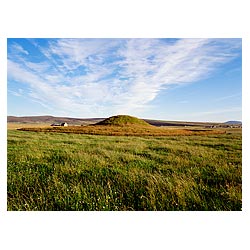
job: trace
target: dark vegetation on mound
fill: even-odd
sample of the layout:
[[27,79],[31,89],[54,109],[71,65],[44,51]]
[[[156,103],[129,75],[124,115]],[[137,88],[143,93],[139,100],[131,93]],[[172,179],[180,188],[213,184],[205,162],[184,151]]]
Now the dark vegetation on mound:
[[143,120],[137,118],[132,116],[124,115],[116,115],[118,116],[113,116],[106,119],[95,124],[97,125],[101,125],[118,126],[128,126],[134,125],[147,126],[151,126],[151,125]]

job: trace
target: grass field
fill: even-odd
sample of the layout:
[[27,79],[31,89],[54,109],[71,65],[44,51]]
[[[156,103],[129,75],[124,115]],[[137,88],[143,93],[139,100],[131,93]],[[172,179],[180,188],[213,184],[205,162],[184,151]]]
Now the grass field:
[[60,127],[62,126],[54,127],[50,127],[46,126],[42,127],[32,126],[34,127],[24,127],[19,129],[23,131],[42,132],[65,133],[83,134],[117,136],[154,136],[187,135],[199,135],[218,134],[222,134],[226,131],[222,129],[206,129],[198,127],[196,128],[181,128],[171,127],[173,128],[166,127],[144,126],[139,125],[139,126],[135,125],[131,126],[116,126],[90,125],[88,126],[76,126]]
[[135,137],[123,136],[90,135],[82,134],[20,131],[9,129],[8,137],[8,210],[121,210],[241,210],[242,204],[242,150],[241,129],[227,130],[227,133],[202,135],[141,136]]

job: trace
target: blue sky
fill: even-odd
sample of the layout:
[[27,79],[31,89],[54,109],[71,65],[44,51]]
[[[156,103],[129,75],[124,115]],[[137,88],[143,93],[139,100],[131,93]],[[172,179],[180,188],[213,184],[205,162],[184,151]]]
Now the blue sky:
[[24,116],[33,115],[48,115],[86,118],[87,117],[107,117],[119,114],[126,114],[144,118],[168,120],[203,121],[214,121],[223,122],[229,120],[242,120],[242,48],[241,39],[228,39],[221,39],[8,39],[8,115]]

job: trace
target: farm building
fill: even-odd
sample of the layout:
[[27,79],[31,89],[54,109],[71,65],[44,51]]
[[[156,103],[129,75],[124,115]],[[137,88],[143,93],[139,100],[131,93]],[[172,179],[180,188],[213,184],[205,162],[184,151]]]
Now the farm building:
[[65,122],[61,123],[61,126],[67,126],[69,125]]
[[50,125],[52,126],[67,126],[69,125],[65,122],[64,122],[60,124],[56,124],[54,123]]

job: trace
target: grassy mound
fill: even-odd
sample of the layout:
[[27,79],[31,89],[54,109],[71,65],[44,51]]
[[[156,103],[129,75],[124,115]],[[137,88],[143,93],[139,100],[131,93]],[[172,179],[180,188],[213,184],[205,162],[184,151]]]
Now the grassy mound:
[[113,116],[106,119],[96,124],[97,125],[101,125],[118,126],[125,126],[129,125],[129,126],[133,125],[148,126],[152,126],[146,122],[145,121],[132,116],[124,115],[116,115],[118,116]]

